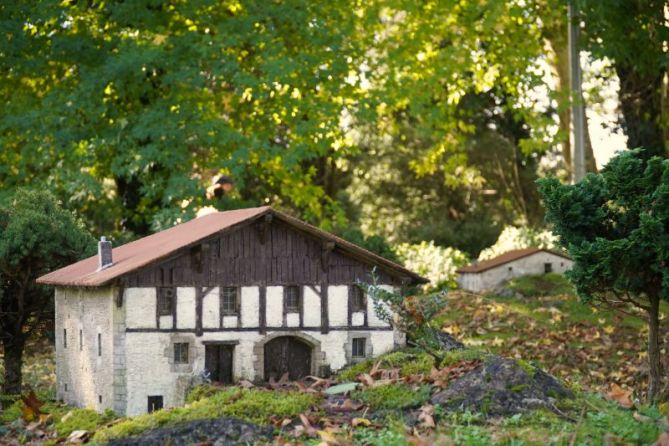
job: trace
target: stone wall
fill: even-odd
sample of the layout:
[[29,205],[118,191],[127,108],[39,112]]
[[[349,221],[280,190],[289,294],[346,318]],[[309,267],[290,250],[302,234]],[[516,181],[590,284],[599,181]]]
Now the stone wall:
[[106,409],[115,409],[114,378],[115,354],[119,347],[114,338],[114,333],[120,331],[115,322],[122,323],[120,315],[114,303],[115,289],[111,287],[99,288],[69,288],[57,287],[55,294],[55,303],[56,321],[55,325],[56,349],[57,398],[70,404],[102,411]]
[[545,264],[551,264],[552,271],[558,273],[563,273],[570,269],[573,264],[573,261],[557,255],[550,252],[542,251],[527,256],[504,264],[479,273],[466,273],[460,274],[458,281],[461,288],[475,292],[479,292],[483,290],[492,289],[504,282],[510,279],[527,275],[540,274],[545,273]]

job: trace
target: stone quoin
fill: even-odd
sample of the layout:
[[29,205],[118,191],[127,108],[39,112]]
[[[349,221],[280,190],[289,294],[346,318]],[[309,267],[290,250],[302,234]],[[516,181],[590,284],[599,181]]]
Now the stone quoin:
[[206,375],[210,380],[229,384],[242,379],[261,381],[288,373],[292,379],[329,373],[350,364],[404,345],[406,337],[377,317],[373,303],[355,283],[370,281],[373,268],[379,285],[389,290],[426,282],[424,278],[362,248],[269,207],[213,213],[113,249],[104,238],[99,244],[100,254],[40,277],[37,282],[55,286],[57,397],[67,403],[100,411],[107,409],[130,416],[183,404],[187,389]]

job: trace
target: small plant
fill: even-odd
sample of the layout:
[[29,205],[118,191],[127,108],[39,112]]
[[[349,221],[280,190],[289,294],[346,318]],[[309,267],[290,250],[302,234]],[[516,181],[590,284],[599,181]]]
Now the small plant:
[[444,355],[438,335],[440,330],[440,326],[433,326],[436,315],[446,307],[445,292],[443,291],[422,295],[418,293],[409,292],[405,294],[387,290],[378,285],[376,275],[372,272],[372,284],[358,282],[358,286],[364,290],[373,301],[374,309],[380,319],[397,329],[407,334],[409,343],[432,356],[440,363]]

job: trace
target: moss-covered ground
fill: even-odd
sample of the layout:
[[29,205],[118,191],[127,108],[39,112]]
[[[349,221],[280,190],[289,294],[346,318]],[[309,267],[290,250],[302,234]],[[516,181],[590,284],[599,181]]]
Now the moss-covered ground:
[[[230,416],[274,427],[277,443],[319,445],[407,445],[412,444],[473,445],[651,445],[664,430],[669,430],[669,405],[650,407],[642,404],[645,381],[645,325],[642,319],[582,305],[568,285],[557,277],[524,278],[510,284],[515,297],[485,296],[456,291],[447,295],[448,305],[435,321],[468,345],[467,350],[448,353],[439,365],[429,355],[410,350],[391,353],[375,360],[365,361],[340,372],[335,378],[338,382],[359,380],[361,386],[349,396],[355,404],[353,409],[336,412],[329,411],[327,395],[295,386],[281,390],[236,387],[220,388],[204,386],[191,391],[187,406],[130,418],[119,418],[109,413],[100,415],[85,409],[72,409],[48,400],[43,409],[49,416],[43,428],[50,434],[40,441],[30,440],[34,444],[54,444],[74,430],[84,429],[93,432],[92,444],[102,444],[106,441],[189,420]],[[521,365],[538,365],[564,381],[576,393],[576,399],[559,402],[560,413],[544,410],[491,419],[477,413],[463,412],[451,413],[429,403],[429,398],[436,390],[427,378],[434,367],[441,368],[476,362],[493,353],[520,360]],[[48,345],[40,344],[40,348],[32,347],[26,361],[27,380],[43,400],[53,398],[53,357]],[[605,398],[613,382],[633,391],[634,408],[627,409]],[[21,415],[20,402],[4,409],[0,414],[0,432],[14,432],[11,427]],[[389,371],[391,379],[379,376],[376,383],[364,384],[360,377],[373,372],[375,367]]]

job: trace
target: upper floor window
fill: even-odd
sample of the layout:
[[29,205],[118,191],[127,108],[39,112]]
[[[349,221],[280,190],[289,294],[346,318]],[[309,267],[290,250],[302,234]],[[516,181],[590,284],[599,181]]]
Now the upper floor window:
[[299,312],[301,307],[300,302],[300,286],[285,286],[284,289],[284,308],[286,312]]
[[367,308],[367,302],[365,293],[363,289],[356,285],[351,285],[351,312],[365,312]]
[[238,287],[221,287],[221,313],[224,315],[234,315],[238,314],[239,310],[239,291]]
[[157,310],[158,316],[169,316],[173,315],[173,313],[175,302],[175,288],[171,287],[161,287],[157,289]]
[[174,343],[174,364],[187,364],[189,361],[189,357],[188,353],[189,347],[189,343]]
[[63,348],[67,348],[67,329],[63,329]]

